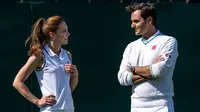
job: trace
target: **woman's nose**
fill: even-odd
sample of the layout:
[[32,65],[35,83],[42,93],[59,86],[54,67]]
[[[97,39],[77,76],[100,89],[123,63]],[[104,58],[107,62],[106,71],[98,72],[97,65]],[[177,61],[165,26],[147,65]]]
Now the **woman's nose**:
[[67,36],[70,36],[70,33],[68,33]]
[[70,33],[68,32],[67,31],[66,36],[70,36]]

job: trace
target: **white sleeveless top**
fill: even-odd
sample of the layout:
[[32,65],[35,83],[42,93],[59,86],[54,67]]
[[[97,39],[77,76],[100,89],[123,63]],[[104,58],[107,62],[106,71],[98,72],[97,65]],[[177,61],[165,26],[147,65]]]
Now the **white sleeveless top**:
[[64,70],[64,64],[70,64],[71,62],[67,53],[67,51],[66,51],[61,48],[61,52],[60,52],[59,56],[54,53],[48,46],[48,44],[46,44],[43,49],[42,51],[44,55],[44,65],[42,69],[40,70],[35,70],[36,75],[40,86],[41,91],[43,96],[46,96],[52,94],[56,96],[56,99],[57,103],[53,106],[49,106],[41,107],[40,109],[41,111],[46,110],[55,110],[70,109],[70,110],[74,109],[73,101],[70,87],[69,82],[70,84],[70,77],[68,73]]

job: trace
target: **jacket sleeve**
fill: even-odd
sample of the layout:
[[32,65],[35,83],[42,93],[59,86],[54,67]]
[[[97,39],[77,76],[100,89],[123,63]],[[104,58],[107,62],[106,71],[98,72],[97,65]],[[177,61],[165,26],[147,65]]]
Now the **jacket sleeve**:
[[150,65],[150,67],[151,73],[154,78],[163,76],[166,70],[173,70],[175,66],[176,60],[178,56],[178,47],[177,42],[175,38],[171,38],[166,41],[161,49],[161,55],[164,59],[164,61],[159,62],[155,64]]
[[131,49],[131,45],[129,44],[126,48],[123,54],[123,58],[121,62],[119,71],[118,72],[118,80],[120,84],[126,86],[131,85],[133,84],[132,79],[132,75],[133,75],[131,66],[130,65],[129,61],[129,57]]

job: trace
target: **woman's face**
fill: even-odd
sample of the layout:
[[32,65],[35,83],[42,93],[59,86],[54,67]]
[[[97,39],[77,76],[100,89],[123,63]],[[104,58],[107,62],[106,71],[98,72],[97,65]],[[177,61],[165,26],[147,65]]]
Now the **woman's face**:
[[60,28],[56,31],[54,41],[59,44],[64,45],[68,44],[68,38],[70,35],[69,31],[68,33],[68,28],[67,24],[63,21],[63,23],[62,21],[58,27]]

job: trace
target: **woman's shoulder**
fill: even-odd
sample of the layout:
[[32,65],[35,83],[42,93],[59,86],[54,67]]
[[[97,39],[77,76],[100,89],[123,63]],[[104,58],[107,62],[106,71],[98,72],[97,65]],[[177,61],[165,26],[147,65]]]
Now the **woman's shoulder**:
[[71,52],[65,49],[63,49],[67,54],[69,57],[71,61],[72,59],[72,54],[70,53]]

